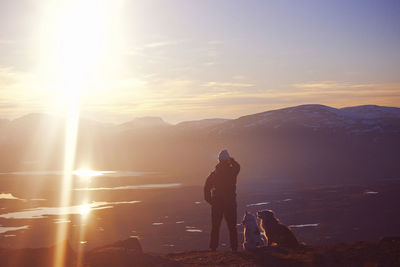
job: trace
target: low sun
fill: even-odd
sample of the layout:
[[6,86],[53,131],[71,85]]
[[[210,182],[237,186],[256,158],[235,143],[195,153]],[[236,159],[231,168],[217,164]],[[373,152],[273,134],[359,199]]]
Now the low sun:
[[95,86],[103,76],[108,75],[114,71],[117,63],[118,54],[122,48],[122,26],[118,17],[123,1],[88,0],[82,1],[75,0],[53,1],[49,0],[40,19],[40,28],[37,38],[38,56],[40,63],[38,67],[38,76],[40,80],[40,87],[48,93],[49,101],[53,103],[56,108],[64,107],[68,109],[73,105],[76,109],[80,98],[84,95],[96,98]]

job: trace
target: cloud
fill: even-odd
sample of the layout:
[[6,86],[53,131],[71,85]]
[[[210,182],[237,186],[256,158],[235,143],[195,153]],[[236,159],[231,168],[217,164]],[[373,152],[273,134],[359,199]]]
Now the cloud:
[[244,80],[246,77],[243,75],[234,75],[232,78],[232,79],[237,80]]
[[156,48],[168,46],[177,45],[185,42],[188,40],[168,40],[170,41],[165,41],[155,42],[149,43],[144,45],[145,48]]
[[150,43],[145,45],[144,47],[149,48],[155,48],[167,46],[172,45],[178,44],[176,42],[166,41],[163,42],[156,42]]
[[207,87],[253,87],[256,85],[251,83],[246,83],[228,82],[205,82],[207,83],[203,83],[202,86]]
[[361,83],[343,82],[327,81],[324,81],[320,82],[298,83],[292,84],[293,87],[303,89],[314,89],[312,90],[319,89],[347,89],[368,88],[379,88],[386,87],[384,88],[393,87],[398,87],[398,84],[382,83],[381,84],[377,83]]
[[[220,81],[206,81],[192,78],[182,74],[175,79],[164,79],[156,72],[149,72],[140,76],[126,73],[115,77],[104,77],[97,81],[93,86],[95,90],[90,92],[82,98],[81,105],[82,116],[89,114],[91,118],[109,122],[122,122],[138,116],[161,116],[169,122],[215,117],[235,118],[243,115],[255,113],[277,108],[310,103],[318,103],[338,107],[366,104],[374,104],[392,106],[399,106],[400,100],[400,83],[363,83],[330,81],[297,83],[282,85],[276,89],[270,88],[264,88],[258,84],[250,82],[245,76],[241,75],[234,76],[229,79]],[[49,100],[49,91],[37,89],[31,76],[27,73],[18,72],[11,68],[0,68],[0,111],[3,117],[16,117],[27,113],[41,111]]]
[[224,44],[224,41],[220,40],[211,40],[206,43],[209,45],[219,45]]
[[209,61],[211,62],[204,62],[203,65],[208,67],[216,65],[216,62]]
[[[395,84],[380,84],[379,90],[368,86],[362,88],[358,85],[357,90],[340,88],[328,90],[311,90],[294,88],[283,90],[260,90],[256,92],[244,90],[233,90],[219,91],[211,90],[199,91],[193,90],[193,86],[197,86],[199,84],[193,81],[186,85],[191,89],[187,89],[184,94],[183,91],[176,91],[170,94],[167,93],[151,99],[146,108],[146,112],[155,115],[159,115],[171,122],[212,117],[217,117],[234,118],[245,115],[274,109],[303,104],[318,103],[337,107],[352,106],[366,104],[374,104],[392,106],[399,106],[400,100],[400,86]],[[185,87],[183,82],[181,87]],[[231,83],[223,83],[226,85]]]

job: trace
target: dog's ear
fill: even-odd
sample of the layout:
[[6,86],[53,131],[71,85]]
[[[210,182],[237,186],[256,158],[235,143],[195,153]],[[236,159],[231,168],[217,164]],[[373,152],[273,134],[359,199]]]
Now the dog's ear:
[[245,213],[247,215],[250,213],[246,210]]

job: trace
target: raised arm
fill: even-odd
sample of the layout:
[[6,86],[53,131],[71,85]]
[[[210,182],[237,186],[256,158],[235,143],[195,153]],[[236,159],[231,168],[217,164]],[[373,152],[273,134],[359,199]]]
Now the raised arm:
[[235,158],[230,158],[230,161],[235,175],[239,175],[238,174],[240,171],[240,166],[238,162],[233,159]]

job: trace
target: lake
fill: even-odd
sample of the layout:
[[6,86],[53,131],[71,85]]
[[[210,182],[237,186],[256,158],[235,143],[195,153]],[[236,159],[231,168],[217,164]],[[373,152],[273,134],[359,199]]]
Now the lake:
[[[94,171],[90,170],[78,170],[72,175],[69,206],[62,205],[60,198],[62,171],[32,172],[13,172],[0,174],[0,247],[37,247],[48,246],[58,241],[55,237],[58,227],[65,226],[68,230],[68,239],[72,247],[82,246],[87,249],[107,244],[133,236],[138,237],[145,251],[162,252],[205,249],[208,247],[210,228],[210,206],[204,202],[202,185],[194,186],[185,184],[185,178],[154,172],[147,172],[107,170]],[[288,186],[281,186],[277,189],[268,183],[258,185],[242,183],[238,184],[238,221],[239,241],[243,238],[241,221],[242,215],[246,210],[253,213],[265,209],[272,209],[283,224],[290,226],[300,241],[312,244],[318,244],[364,240],[377,240],[382,236],[398,233],[400,218],[396,213],[400,208],[400,181],[386,181],[359,185],[331,185],[306,187]],[[228,250],[229,242],[224,221],[221,228],[221,242]],[[377,229],[375,222],[370,220],[371,216],[378,218],[386,227]]]

